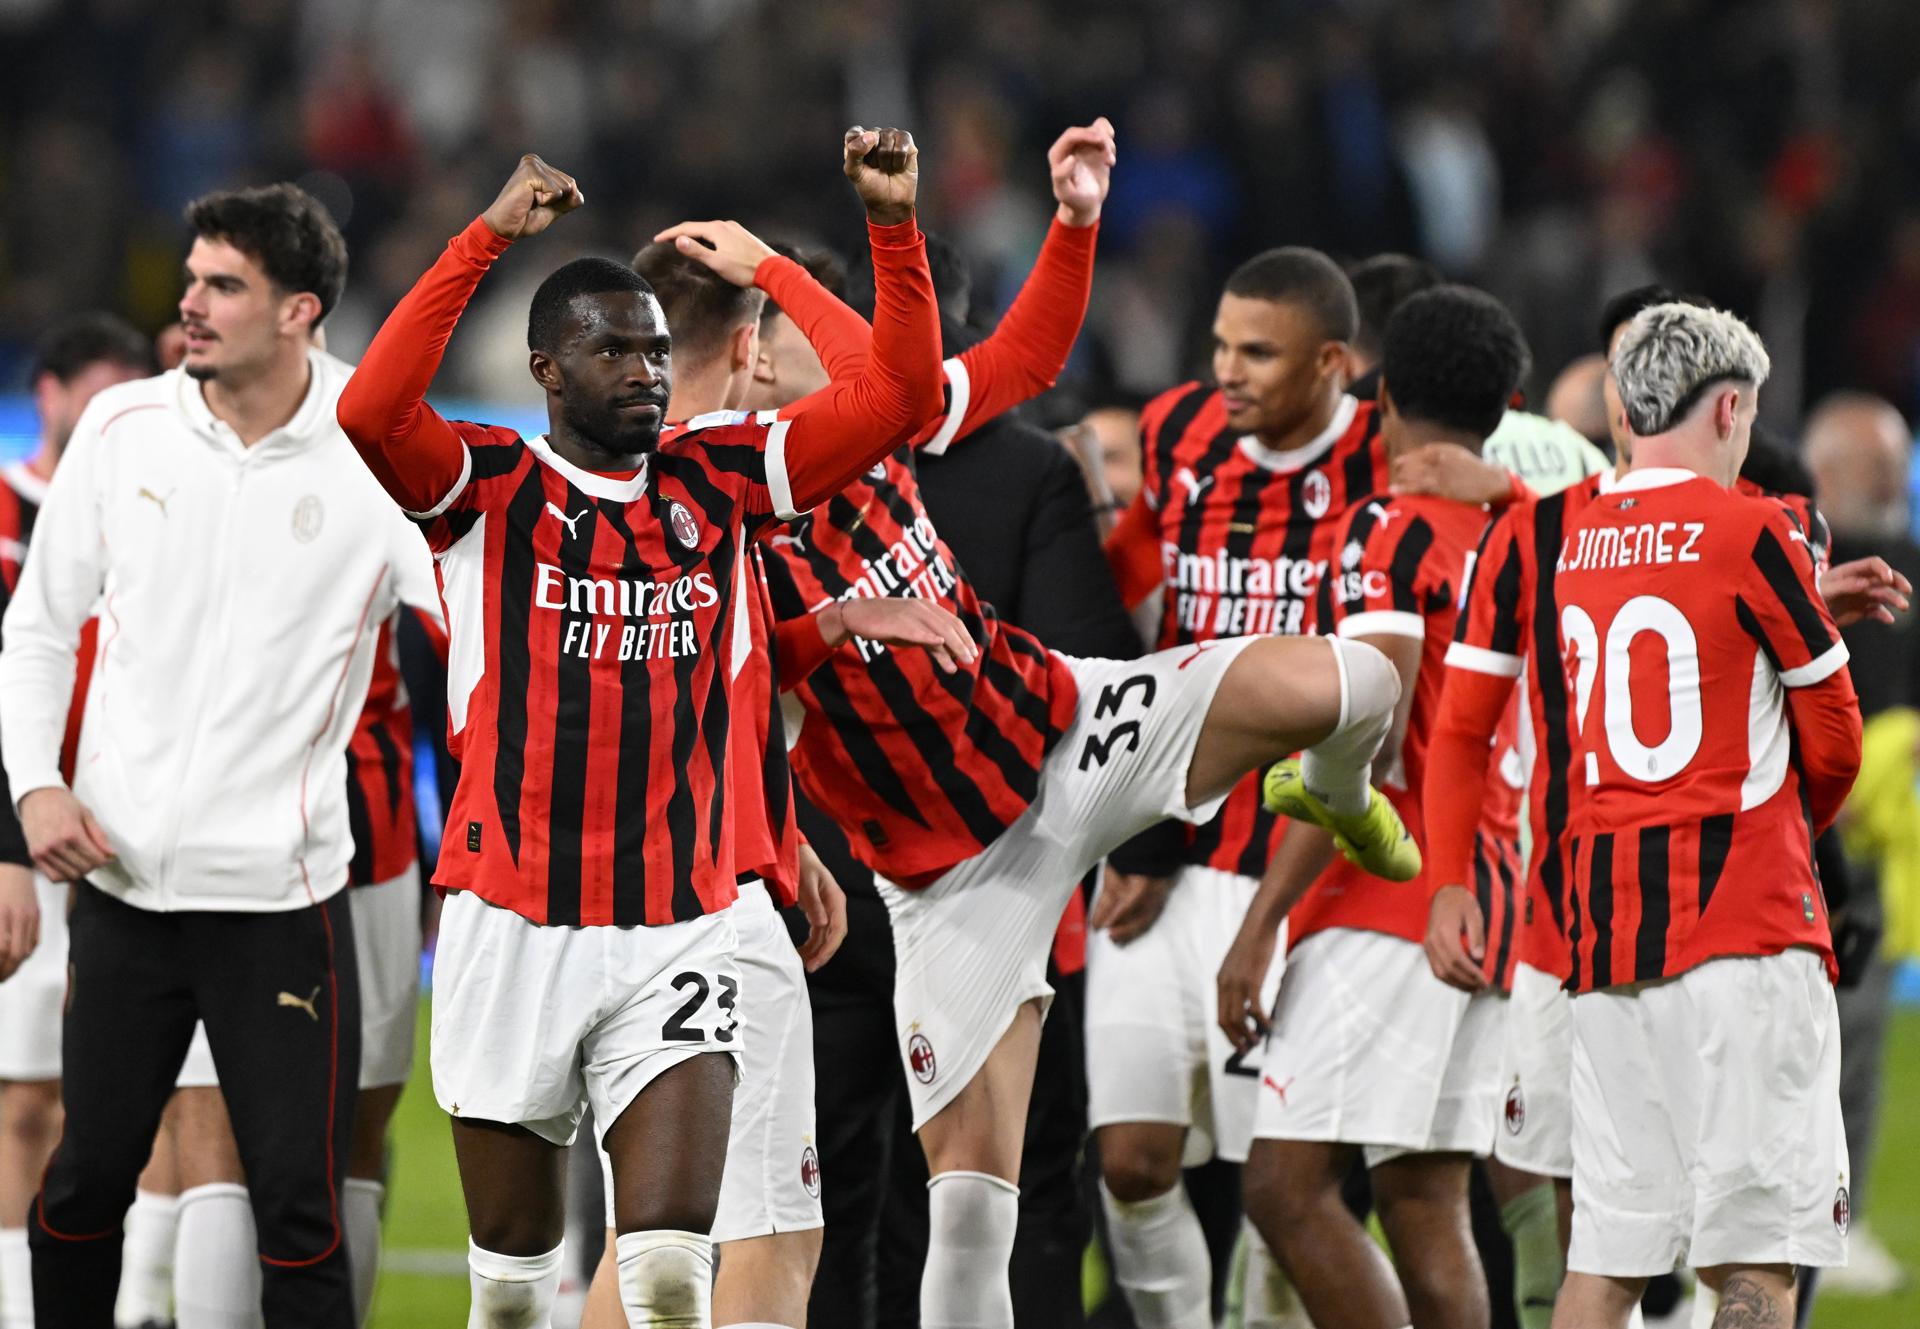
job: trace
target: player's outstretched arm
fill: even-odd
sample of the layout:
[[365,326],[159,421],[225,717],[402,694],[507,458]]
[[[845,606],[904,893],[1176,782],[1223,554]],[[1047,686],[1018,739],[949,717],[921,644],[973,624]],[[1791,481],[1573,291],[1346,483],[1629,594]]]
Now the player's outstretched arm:
[[1440,703],[1428,744],[1422,799],[1429,880],[1434,883],[1425,949],[1435,977],[1471,993],[1484,986],[1485,919],[1471,888],[1474,835],[1486,800],[1495,731],[1514,688],[1514,680],[1449,665],[1445,673]]
[[910,435],[920,422],[938,411],[940,402],[940,347],[937,309],[922,235],[914,221],[919,156],[910,134],[898,129],[868,130],[854,127],[843,141],[843,169],[867,208],[876,293],[872,353],[858,375],[830,386],[794,412],[785,444],[786,473],[795,510],[805,510],[836,493]]
[[409,512],[427,512],[443,501],[461,481],[466,455],[453,429],[424,400],[453,330],[482,276],[514,240],[537,234],[585,200],[574,180],[530,153],[523,157],[494,203],[460,233],[388,316],[343,392],[336,411],[341,426],[383,486]]

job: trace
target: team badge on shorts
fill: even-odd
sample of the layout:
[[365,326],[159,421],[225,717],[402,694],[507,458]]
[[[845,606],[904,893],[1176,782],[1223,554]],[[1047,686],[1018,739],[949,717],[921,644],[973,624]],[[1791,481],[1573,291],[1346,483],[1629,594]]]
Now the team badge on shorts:
[[1510,1089],[1505,1101],[1503,1117],[1506,1128],[1510,1135],[1517,1136],[1524,1130],[1527,1115],[1524,1094],[1517,1081]]
[[908,1060],[916,1079],[924,1084],[931,1084],[937,1072],[937,1062],[934,1050],[929,1040],[922,1034],[915,1032],[908,1042]]
[[692,514],[682,503],[675,501],[669,507],[669,524],[674,534],[685,547],[692,549],[698,545],[700,534],[698,525]]
[[810,1144],[803,1148],[800,1164],[800,1177],[802,1185],[810,1197],[817,1199],[820,1195],[820,1183],[821,1171],[816,1151]]
[[1833,1206],[1833,1220],[1837,1233],[1843,1237],[1847,1235],[1850,1225],[1851,1214],[1849,1192],[1843,1184],[1837,1190]]

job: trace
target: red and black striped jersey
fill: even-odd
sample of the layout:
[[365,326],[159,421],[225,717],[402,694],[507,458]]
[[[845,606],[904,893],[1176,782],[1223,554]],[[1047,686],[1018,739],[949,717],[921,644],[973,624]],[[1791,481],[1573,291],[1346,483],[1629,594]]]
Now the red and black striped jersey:
[[733,705],[737,719],[730,731],[733,748],[729,759],[737,870],[761,878],[781,905],[794,905],[798,898],[798,855],[800,836],[795,813],[779,691],[775,686],[771,606],[760,545],[750,550],[751,568],[743,601],[749,649],[735,655],[738,662],[733,681]]
[[[1434,497],[1405,495],[1370,499],[1351,510],[1339,525],[1334,565],[1318,587],[1315,620],[1320,632],[1348,637],[1397,636],[1421,641],[1421,657],[1406,729],[1397,758],[1374,777],[1417,839],[1424,841],[1421,812],[1426,750],[1444,679],[1444,661],[1473,557],[1488,516],[1484,509]],[[1385,883],[1338,859],[1317,880],[1288,916],[1291,943],[1336,926],[1375,931],[1419,941],[1427,929],[1429,893],[1424,875],[1408,883]],[[1489,842],[1477,872],[1485,877],[1488,934],[1497,948],[1503,935],[1510,936],[1511,890],[1515,873],[1500,868],[1518,859],[1518,783],[1499,779],[1491,784],[1480,827]]]
[[[1158,537],[1164,599],[1157,648],[1163,649],[1235,635],[1311,632],[1311,603],[1334,546],[1335,527],[1357,501],[1387,489],[1387,463],[1374,404],[1343,395],[1329,428],[1300,448],[1279,452],[1229,428],[1220,392],[1204,383],[1191,383],[1162,394],[1142,411],[1143,486],[1139,503],[1149,512]],[[1190,832],[1188,861],[1247,876],[1261,876],[1278,842],[1281,822],[1261,807],[1256,774],[1239,785],[1214,819]]]
[[[350,886],[377,885],[394,879],[415,864],[419,851],[417,813],[414,796],[414,739],[413,704],[402,679],[398,641],[399,615],[420,612],[405,603],[380,629],[366,701],[347,747],[348,814],[355,852],[349,866]],[[435,647],[445,648],[444,635],[437,612],[420,616]]]
[[1802,524],[1776,501],[1738,495],[1691,471],[1646,469],[1631,472],[1567,524],[1558,555],[1559,644],[1571,682],[1574,716],[1571,776],[1585,787],[1573,816],[1568,931],[1573,991],[1670,977],[1716,956],[1771,954],[1792,946],[1813,948],[1833,966],[1828,921],[1812,854],[1813,829],[1787,711],[1786,690],[1818,685],[1844,670],[1848,654],[1815,585],[1814,565]]
[[1040,766],[1073,717],[1077,691],[1068,668],[1032,636],[1003,622],[976,595],[922,504],[912,471],[897,453],[881,462],[809,516],[770,537],[765,563],[777,622],[794,622],[835,601],[884,596],[925,598],[957,615],[977,645],[977,658],[949,675],[923,650],[894,651],[860,638],[847,642],[791,685],[806,714],[791,762],[808,798],[831,813],[861,860],[900,886],[919,887],[981,851],[1026,810],[1037,792]]
[[36,518],[47,489],[47,482],[23,463],[13,463],[0,472],[0,591],[4,591],[6,599],[0,599],[0,611],[4,609],[17,585]]
[[772,521],[786,422],[729,413],[669,427],[641,470],[626,477],[582,471],[554,453],[543,438],[524,441],[509,430],[454,422],[467,456],[465,477],[438,509],[419,517],[436,556],[449,627],[449,746],[463,764],[434,881],[447,889],[467,889],[542,924],[665,924],[720,910],[735,899],[735,862],[726,774],[732,673],[750,644],[742,628],[749,542]]
[[1572,736],[1567,682],[1558,644],[1559,605],[1555,571],[1564,530],[1613,478],[1602,473],[1549,496],[1513,504],[1495,518],[1481,541],[1446,666],[1511,679],[1525,674],[1524,693],[1531,729],[1533,758],[1529,787],[1531,842],[1517,959],[1564,980],[1568,973],[1566,934],[1568,863],[1566,852],[1570,813],[1579,791],[1568,782]]

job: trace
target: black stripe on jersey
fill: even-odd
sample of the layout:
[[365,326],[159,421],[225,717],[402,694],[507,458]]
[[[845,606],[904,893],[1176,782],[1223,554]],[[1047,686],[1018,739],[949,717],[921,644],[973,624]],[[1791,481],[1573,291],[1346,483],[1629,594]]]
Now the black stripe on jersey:
[[[1344,563],[1344,549],[1356,545],[1364,550],[1385,511],[1383,505],[1375,499],[1354,507],[1346,528],[1346,538],[1331,554],[1332,564],[1337,567]],[[1329,568],[1329,575],[1321,577],[1316,595],[1316,631],[1324,635],[1333,635],[1336,625],[1336,608],[1339,618],[1365,609],[1364,591],[1359,601],[1333,605],[1332,585],[1338,580]],[[1289,557],[1293,556],[1293,532],[1290,528],[1288,535]],[[1307,537],[1310,542],[1311,528],[1307,526]],[[1298,500],[1298,491],[1293,497]]]
[[1171,495],[1172,475],[1179,446],[1192,423],[1213,393],[1213,389],[1203,383],[1197,383],[1171,407],[1153,440],[1142,440],[1151,448],[1159,486],[1163,495]]
[[1706,817],[1701,820],[1698,877],[1699,890],[1698,914],[1704,916],[1724,869],[1733,838],[1735,815],[1728,813]]
[[535,470],[542,465],[523,441],[517,438],[510,443],[466,443],[470,464],[469,482],[498,478],[509,474],[524,462],[530,463]]
[[1494,975],[1507,975],[1516,925],[1516,918],[1521,906],[1522,884],[1516,874],[1516,865],[1513,856],[1499,851],[1496,843],[1496,868],[1505,897],[1501,929],[1493,969]]
[[530,612],[536,571],[532,532],[547,502],[539,466],[528,467],[503,514],[498,650],[501,678],[497,708],[499,737],[495,757],[494,782],[495,801],[507,847],[518,865],[521,847],[521,801],[528,734],[527,693],[533,682],[530,675]]
[[[716,865],[726,836],[726,777],[728,766],[731,692],[726,675],[732,662],[719,648],[741,607],[735,602],[740,589],[736,546],[731,530],[740,506],[734,497],[715,485],[698,458],[688,458],[693,464],[675,468],[675,475],[707,520],[724,533],[710,554],[703,556],[696,548],[671,550],[683,573],[705,566],[725,590],[710,638],[700,651],[675,658],[676,685],[683,696],[689,692],[703,652],[713,664],[697,735],[705,740],[709,769],[715,782],[713,796],[707,801],[709,847]],[[674,918],[681,921],[699,917],[703,911],[690,879],[675,875]],[[701,456],[710,462],[721,452],[750,455],[731,457],[752,475],[761,455],[757,449],[703,447]],[[653,506],[664,533],[670,530],[671,501],[662,496]],[[677,763],[675,769],[683,773],[682,786],[691,783],[683,777],[689,767]],[[667,547],[679,544],[677,537]]]
[[[895,813],[926,828],[928,824],[916,801],[908,791],[884,748],[860,717],[838,672],[842,665],[832,658],[812,672],[804,685],[813,691],[823,714],[831,720],[835,734],[869,790],[883,800]],[[849,662],[845,667],[858,671],[865,667],[858,662]]]
[[1770,530],[1763,529],[1756,543],[1755,557],[1771,588],[1789,613],[1811,658],[1816,658],[1837,643],[1837,638],[1828,628],[1818,606],[1793,568],[1787,553]]
[[1236,498],[1223,544],[1229,558],[1247,558],[1251,556],[1253,544],[1260,533],[1259,529],[1263,498],[1268,487],[1276,478],[1275,472],[1257,465],[1244,475]]
[[349,884],[354,885],[372,884],[373,860],[373,835],[364,786],[358,777],[359,760],[350,746],[346,752],[347,766],[347,784],[346,788],[349,828],[353,844],[353,851],[349,866]]
[[1375,489],[1374,472],[1380,422],[1379,411],[1369,412],[1363,444],[1349,453],[1343,464],[1345,488],[1344,500],[1349,506]]
[[[637,651],[620,665],[621,718],[617,754],[615,807],[647,809],[651,770],[651,673],[645,651]],[[613,921],[621,925],[644,922],[647,916],[645,843],[651,829],[644,818],[616,818],[612,913]],[[639,556],[637,536],[628,521],[626,507],[614,504],[603,512],[610,527],[619,535],[625,547],[617,577],[626,580],[648,580],[652,572]]]
[[1565,865],[1556,851],[1566,833],[1569,810],[1568,768],[1571,762],[1566,674],[1561,665],[1555,579],[1566,510],[1565,491],[1539,499],[1534,508],[1533,550],[1536,570],[1532,624],[1532,676],[1540,701],[1547,769],[1544,809],[1545,854],[1541,873],[1549,908],[1558,927],[1568,927]]
[[[555,663],[554,729],[549,802],[551,817],[548,833],[547,923],[557,926],[575,926],[581,923],[583,844],[589,750],[592,729],[591,660],[574,651],[560,650]],[[570,513],[579,502],[589,514],[585,522],[576,521],[571,529],[561,524],[559,554],[562,570],[569,575],[593,576],[593,552],[605,507],[621,505],[587,496],[568,484],[563,504]],[[590,642],[595,618],[585,614],[583,628]],[[570,609],[559,617],[563,641],[567,621],[573,617]]]
[[1763,527],[1756,541],[1752,556],[1767,584],[1786,610],[1801,638],[1810,659],[1817,659],[1835,644],[1818,610],[1807,594],[1788,556],[1771,530]]
[[[1542,867],[1542,878],[1551,902],[1557,889],[1564,891],[1565,917],[1564,925],[1570,966],[1566,987],[1580,991],[1582,984],[1581,943],[1585,934],[1584,918],[1578,890],[1564,890],[1564,865],[1557,860],[1553,845],[1548,844]],[[1585,843],[1580,837],[1573,837],[1566,846],[1576,880]]]
[[1475,882],[1474,892],[1483,920],[1492,918],[1494,881],[1489,859],[1493,849],[1491,842],[1484,832],[1476,829],[1474,836],[1474,861],[1473,866]]
[[[1232,429],[1221,429],[1209,440],[1200,454],[1192,459],[1190,467],[1197,479],[1214,474],[1228,459],[1237,443],[1238,436]],[[1206,503],[1196,495],[1191,496],[1182,512],[1177,538],[1181,550],[1198,550],[1201,530],[1206,514]]]
[[1395,547],[1391,561],[1389,578],[1394,609],[1403,612],[1422,613],[1425,609],[1415,592],[1422,562],[1432,546],[1435,536],[1430,524],[1422,517],[1414,517],[1402,533]]
[[1642,827],[1638,837],[1638,892],[1641,904],[1641,915],[1635,939],[1634,982],[1663,977],[1666,947],[1671,915],[1670,884],[1670,826]]
[[784,717],[781,706],[777,674],[771,679],[767,738],[763,753],[761,777],[772,849],[777,858],[781,851],[784,834],[792,819],[792,787],[786,747]]
[[1613,982],[1611,949],[1613,940],[1614,894],[1613,871],[1614,839],[1612,833],[1602,833],[1593,837],[1588,866],[1588,902],[1593,926],[1592,965],[1593,987],[1609,987]]

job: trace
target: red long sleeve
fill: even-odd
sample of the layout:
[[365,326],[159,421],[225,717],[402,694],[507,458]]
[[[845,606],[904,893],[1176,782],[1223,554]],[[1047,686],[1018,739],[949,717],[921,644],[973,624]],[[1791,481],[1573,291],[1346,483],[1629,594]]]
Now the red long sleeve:
[[780,691],[786,693],[802,682],[831,655],[834,649],[826,643],[819,626],[818,613],[808,613],[795,618],[777,622],[774,627],[774,646],[776,654],[776,675]]
[[940,339],[937,308],[923,239],[913,219],[889,227],[868,223],[877,291],[871,352],[857,376],[838,381],[794,408],[784,444],[786,470],[795,509],[803,511],[834,495],[909,436],[918,423],[940,410]]
[[[819,356],[830,379],[837,380],[857,375],[865,365],[873,331],[861,316],[813,278],[798,262],[777,254],[760,263],[753,280],[790,319]],[[792,403],[787,410],[795,411],[801,403]]]
[[497,235],[478,217],[460,233],[388,316],[342,393],[336,412],[340,425],[383,486],[406,511],[426,512],[442,501],[461,479],[464,463],[463,447],[452,429],[424,400],[453,330],[483,275],[512,242]]
[[958,356],[959,374],[949,371],[955,397],[945,417],[914,440],[936,453],[980,424],[1052,388],[1062,372],[1084,321],[1091,290],[1098,226],[1070,227],[1055,218],[1033,268],[991,336]]
[[1862,725],[1859,702],[1848,671],[1844,667],[1816,685],[1787,689],[1787,702],[1796,741],[1798,761],[1816,835],[1825,831],[1833,822],[1849,794],[1859,770],[1862,753]]
[[1165,580],[1159,545],[1157,516],[1147,504],[1143,491],[1125,510],[1103,544],[1110,569],[1124,605],[1130,612],[1144,601]]
[[1431,889],[1472,883],[1475,833],[1486,804],[1492,743],[1515,680],[1451,666],[1446,671],[1439,707],[1428,742],[1422,799],[1426,843],[1423,847]]

